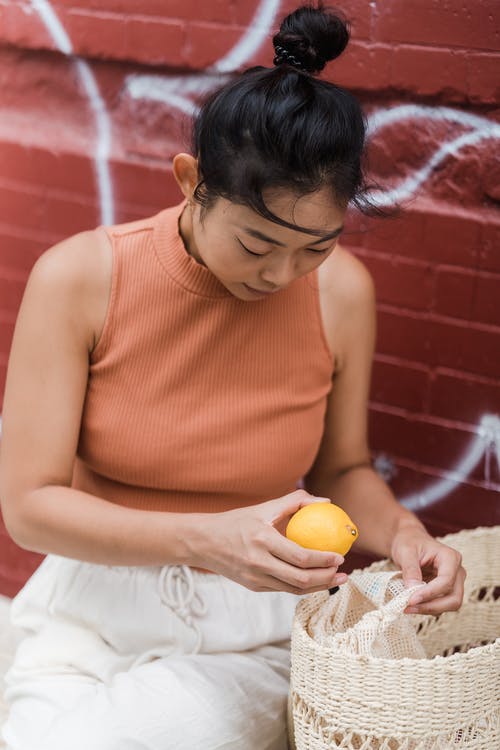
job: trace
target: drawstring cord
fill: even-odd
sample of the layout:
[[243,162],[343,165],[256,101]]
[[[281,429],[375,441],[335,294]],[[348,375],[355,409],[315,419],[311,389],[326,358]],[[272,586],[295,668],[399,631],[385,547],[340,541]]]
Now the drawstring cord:
[[204,615],[207,611],[207,606],[195,590],[193,573],[189,566],[183,565],[167,565],[162,568],[158,583],[158,589],[161,601],[172,609],[196,634],[196,642],[192,653],[198,653],[201,647],[202,636],[198,624],[193,620],[193,616],[198,617]]

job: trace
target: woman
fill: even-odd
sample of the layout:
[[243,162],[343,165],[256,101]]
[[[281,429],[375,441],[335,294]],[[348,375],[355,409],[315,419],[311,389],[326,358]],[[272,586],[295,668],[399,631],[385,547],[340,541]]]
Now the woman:
[[105,750],[284,749],[290,626],[298,596],[343,584],[342,556],[300,548],[282,534],[289,517],[303,505],[328,498],[343,506],[360,529],[360,549],[395,559],[407,584],[429,579],[408,610],[434,614],[460,607],[465,576],[458,554],[433,539],[414,515],[401,507],[371,466],[366,437],[367,403],[374,338],[374,297],[371,279],[362,264],[337,244],[348,203],[364,199],[360,165],[366,129],[358,102],[346,92],[313,76],[343,51],[349,39],[344,21],[328,10],[303,6],[286,18],[275,38],[275,67],[250,69],[206,101],[195,123],[193,154],[177,154],[172,168],[185,200],[147,220],[78,234],[45,252],[32,270],[17,322],[6,387],[1,472],[2,509],[8,530],[19,545],[48,555],[13,603],[12,620],[27,631],[6,681],[11,713],[3,733],[9,750]]

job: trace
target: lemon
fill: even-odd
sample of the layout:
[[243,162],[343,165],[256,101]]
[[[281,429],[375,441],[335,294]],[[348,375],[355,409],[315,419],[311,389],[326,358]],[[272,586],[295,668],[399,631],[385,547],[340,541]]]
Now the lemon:
[[305,548],[334,552],[345,555],[359,535],[358,529],[344,510],[335,504],[323,502],[309,504],[303,507],[292,516],[286,528],[285,536]]

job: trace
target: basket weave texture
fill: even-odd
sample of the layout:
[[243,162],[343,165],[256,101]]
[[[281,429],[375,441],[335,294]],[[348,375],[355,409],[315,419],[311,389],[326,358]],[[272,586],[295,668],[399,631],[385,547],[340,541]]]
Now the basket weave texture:
[[353,571],[348,582],[332,597],[322,592],[305,597],[297,606],[292,630],[290,691],[288,710],[289,739],[292,750],[450,750],[500,750],[500,526],[461,531],[439,539],[461,553],[467,574],[463,604],[457,612],[445,612],[439,616],[402,614],[416,588],[404,589],[400,573],[392,561],[381,560],[362,570]]

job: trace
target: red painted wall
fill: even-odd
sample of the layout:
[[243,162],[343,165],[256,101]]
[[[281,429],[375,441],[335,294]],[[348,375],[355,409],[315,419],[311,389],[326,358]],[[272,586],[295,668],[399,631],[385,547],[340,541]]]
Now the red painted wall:
[[[375,222],[352,214],[344,240],[369,266],[378,285],[379,333],[371,402],[371,439],[376,463],[404,502],[420,497],[418,511],[433,533],[500,522],[500,187],[498,145],[500,138],[500,7],[497,0],[372,0],[344,0],[342,7],[353,22],[353,39],[345,55],[327,69],[329,79],[353,89],[360,97],[373,126],[381,115],[390,119],[373,131],[369,158],[375,179],[404,198],[406,210],[399,218]],[[296,6],[293,2],[223,0],[171,2],[144,0],[139,4],[121,0],[53,0],[44,4],[45,13],[35,10],[28,0],[0,2],[0,389],[2,394],[13,325],[29,270],[40,253],[61,238],[103,222],[113,208],[113,219],[119,222],[151,214],[180,198],[169,171],[172,155],[188,148],[189,102],[197,102],[200,84],[211,90],[214,70],[205,70],[241,50],[237,65],[272,64],[268,30],[275,28],[271,10],[279,4],[276,19]],[[42,558],[18,549],[0,526],[0,592],[14,594]],[[161,101],[161,94],[179,78],[176,103]],[[95,155],[109,141],[109,159],[100,160],[101,183],[97,178]],[[110,175],[110,193],[106,193],[106,174]]]

